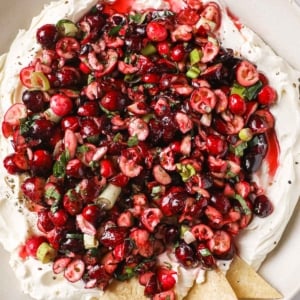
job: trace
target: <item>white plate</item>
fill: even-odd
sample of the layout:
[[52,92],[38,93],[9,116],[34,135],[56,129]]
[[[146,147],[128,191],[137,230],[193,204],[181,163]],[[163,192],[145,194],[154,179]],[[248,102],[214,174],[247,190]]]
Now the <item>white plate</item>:
[[[251,0],[245,1],[225,0],[233,13],[237,15],[242,22],[250,27],[260,35],[279,55],[283,57],[294,67],[300,70],[300,58],[299,54],[300,48],[300,11],[292,0],[274,0],[270,2],[269,0]],[[300,249],[300,241],[299,237],[300,227],[300,204],[298,204],[294,215],[287,228],[283,238],[275,250],[269,256],[259,271],[265,278],[285,295],[285,300],[300,300],[300,284],[299,277],[300,261],[299,257]],[[14,0],[4,1],[0,0],[0,26],[1,30],[0,43],[0,53],[7,51],[10,43],[16,34],[19,28],[27,28],[33,16],[37,15],[40,11],[44,3],[48,3],[48,1],[23,0],[20,8],[20,0]],[[26,300],[31,300],[28,296],[23,295],[8,263],[9,255],[0,247],[1,266],[0,273],[0,299]]]

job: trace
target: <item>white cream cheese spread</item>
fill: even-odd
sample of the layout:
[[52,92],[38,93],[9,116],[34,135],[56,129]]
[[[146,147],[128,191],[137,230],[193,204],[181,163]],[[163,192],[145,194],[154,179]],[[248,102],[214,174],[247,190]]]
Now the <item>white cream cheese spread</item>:
[[[219,30],[219,36],[222,46],[234,49],[235,53],[244,57],[257,65],[259,70],[267,75],[271,86],[276,89],[278,96],[278,102],[271,109],[276,121],[276,132],[280,147],[279,166],[274,177],[270,179],[267,161],[265,162],[255,179],[272,201],[274,206],[274,212],[266,219],[255,217],[248,228],[241,233],[238,241],[239,255],[257,270],[270,251],[274,248],[280,239],[297,203],[299,194],[297,183],[300,177],[300,119],[299,82],[300,72],[293,69],[281,58],[252,31],[243,25],[239,30],[223,8],[222,13],[222,24]],[[37,261],[31,258],[24,261],[19,258],[18,251],[19,245],[23,243],[28,235],[33,230],[31,225],[34,217],[19,201],[19,179],[15,176],[8,176],[2,168],[0,182],[0,189],[1,193],[0,202],[0,241],[6,250],[12,253],[10,263],[20,282],[23,291],[35,299],[93,300],[101,297],[102,291],[84,289],[81,283],[71,284],[60,275],[54,276],[51,265],[42,265]],[[33,18],[30,28],[26,31],[20,31],[10,48],[9,52],[0,58],[0,112],[2,117],[12,103],[19,99],[21,94],[21,86],[19,80],[19,71],[29,63],[35,55],[39,48],[35,40],[35,31],[42,25],[48,23],[56,23],[59,19],[68,18],[75,21],[99,1],[95,0],[70,0],[53,2],[45,7],[38,17]],[[177,290],[180,297],[184,297],[195,279],[200,283],[204,278],[203,274],[196,270],[192,271],[181,270],[177,280]],[[133,9],[142,9],[151,7],[157,9],[161,8],[165,9],[169,8],[169,3],[162,1],[150,1],[136,0]],[[1,136],[0,143],[0,156],[1,162],[7,154],[12,152],[11,145]],[[177,265],[175,269],[183,268]]]

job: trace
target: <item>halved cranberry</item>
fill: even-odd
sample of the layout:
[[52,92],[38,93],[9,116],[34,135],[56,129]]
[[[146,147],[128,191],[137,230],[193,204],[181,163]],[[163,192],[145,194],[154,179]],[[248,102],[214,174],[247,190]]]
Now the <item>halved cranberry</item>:
[[116,247],[119,244],[123,243],[128,233],[128,228],[120,227],[110,227],[105,230],[100,238],[100,241],[105,247],[112,248]]

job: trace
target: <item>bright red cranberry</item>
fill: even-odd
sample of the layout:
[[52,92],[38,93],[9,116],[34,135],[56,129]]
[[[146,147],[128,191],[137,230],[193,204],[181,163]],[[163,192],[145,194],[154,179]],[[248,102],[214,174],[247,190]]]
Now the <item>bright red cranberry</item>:
[[277,95],[276,90],[272,87],[268,85],[265,85],[258,94],[258,98],[257,96],[258,101],[260,104],[269,106],[275,103],[277,99]]
[[184,58],[185,54],[185,50],[183,44],[179,44],[175,46],[171,49],[170,57],[173,61],[178,62],[182,61]]
[[200,17],[199,12],[198,14],[197,10],[189,8],[184,8],[186,9],[180,10],[176,17],[179,24],[186,25],[195,25],[199,19]]
[[125,99],[120,92],[114,90],[110,90],[101,98],[100,103],[103,108],[109,111],[111,111],[122,110],[124,107],[126,103],[126,101]]
[[85,165],[78,159],[77,158],[69,160],[66,166],[66,175],[70,177],[77,178],[83,178],[85,173]]
[[64,195],[63,200],[63,205],[66,211],[71,215],[75,215],[80,214],[83,208],[83,203],[82,199],[78,193],[77,194],[74,190],[70,190]]
[[97,223],[98,222],[102,219],[103,213],[99,206],[95,205],[89,205],[85,206],[82,212],[83,217],[89,222],[93,224]]
[[50,211],[49,213],[49,217],[53,224],[57,227],[63,227],[66,223],[69,217],[67,213],[64,209],[59,209],[54,212]]
[[159,283],[160,287],[163,291],[171,290],[175,286],[176,282],[176,281],[175,277],[176,273],[174,270],[166,268],[167,267],[160,267],[157,271],[157,279]]
[[27,255],[31,256],[35,258],[36,258],[37,251],[39,247],[42,243],[47,242],[47,239],[43,236],[32,236],[27,239],[25,243],[25,247]]
[[272,214],[274,208],[273,205],[269,199],[266,195],[260,195],[256,197],[254,201],[254,210],[253,210],[256,215],[263,218],[268,216],[271,214]]
[[25,105],[26,105],[27,109],[31,110],[34,113],[40,112],[44,110],[46,104],[44,95],[42,91],[34,90],[26,90],[22,95],[22,100]]
[[27,157],[25,153],[21,153],[15,152],[17,153],[8,154],[10,155],[6,156],[3,162],[3,164],[9,174],[14,174],[21,173],[28,170],[29,164],[28,158]]
[[54,94],[50,99],[50,107],[52,110],[56,115],[61,117],[66,115],[70,113],[73,108],[73,101],[67,96],[63,94]]
[[47,210],[43,211],[38,212],[38,215],[37,226],[41,232],[46,233],[50,231],[54,228],[54,224],[52,222],[49,216],[49,211]]
[[151,21],[151,22],[147,24],[146,30],[147,36],[151,41],[160,42],[165,41],[168,36],[168,32],[165,25],[156,21]]
[[54,47],[56,42],[58,39],[58,32],[55,25],[53,24],[47,24],[45,25],[44,25],[37,30],[36,37],[38,43],[42,45],[42,47],[48,48],[52,48]]
[[100,161],[100,173],[103,177],[108,178],[115,174],[115,168],[113,163],[111,159],[105,158]]
[[207,136],[207,139],[206,144],[208,153],[212,155],[217,156],[223,154],[226,150],[226,143],[220,136],[211,134],[213,135],[211,135]]
[[243,115],[246,111],[247,108],[245,100],[240,96],[237,94],[233,94],[229,96],[228,100],[229,110],[234,114],[239,115]]
[[80,125],[80,120],[78,116],[70,115],[72,116],[65,116],[61,121],[61,126],[62,130],[63,130],[69,129],[75,132],[79,129]]
[[158,43],[157,44],[157,50],[160,55],[164,57],[168,56],[170,52],[170,45],[167,41],[163,41]]
[[142,75],[142,81],[146,83],[158,83],[160,80],[160,75],[156,73],[146,73]]
[[77,111],[77,114],[82,117],[94,117],[99,116],[100,112],[100,109],[98,103],[95,101],[87,101],[80,106]]
[[41,149],[39,149],[33,152],[33,154],[32,161],[31,159],[30,164],[31,170],[34,175],[41,176],[47,176],[52,171],[53,161],[52,156],[48,151]]
[[195,252],[193,248],[189,245],[183,242],[182,241],[175,249],[175,255],[178,261],[183,265],[187,267],[192,267],[195,263]]

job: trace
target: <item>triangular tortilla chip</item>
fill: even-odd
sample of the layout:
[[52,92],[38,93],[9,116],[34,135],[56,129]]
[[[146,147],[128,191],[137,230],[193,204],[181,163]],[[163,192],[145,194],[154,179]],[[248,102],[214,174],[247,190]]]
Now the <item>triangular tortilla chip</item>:
[[122,282],[114,281],[108,288],[100,299],[103,300],[129,300],[127,299],[136,300],[150,300],[144,296],[144,286],[140,285],[137,279],[133,278],[130,280]]
[[187,299],[190,300],[236,300],[238,299],[234,291],[228,282],[224,274],[220,271],[208,271],[206,274],[206,279],[204,283],[200,284],[195,284],[189,293]]
[[239,299],[281,299],[284,297],[268,283],[250,266],[247,263],[237,256],[236,256],[232,262],[230,268],[227,272],[226,277],[236,294]]

